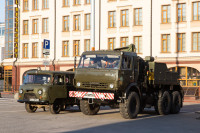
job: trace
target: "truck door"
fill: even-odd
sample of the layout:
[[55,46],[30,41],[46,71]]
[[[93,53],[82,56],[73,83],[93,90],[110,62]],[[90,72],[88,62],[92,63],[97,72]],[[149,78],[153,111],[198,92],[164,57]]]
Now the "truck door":
[[124,81],[123,83],[124,87],[127,87],[131,82],[135,82],[133,81],[134,77],[132,69],[133,60],[131,56],[123,56],[122,60],[122,64],[121,68]]
[[62,98],[66,98],[67,94],[66,93],[66,86],[64,82],[64,75],[55,74],[54,76],[53,85],[51,88],[50,93],[49,91],[51,98],[51,99]]

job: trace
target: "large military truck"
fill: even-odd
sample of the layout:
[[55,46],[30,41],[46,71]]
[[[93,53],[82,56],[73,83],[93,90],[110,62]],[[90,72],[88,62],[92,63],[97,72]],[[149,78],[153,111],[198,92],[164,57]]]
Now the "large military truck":
[[35,112],[38,108],[42,108],[45,110],[46,107],[49,107],[50,112],[53,114],[57,114],[62,110],[63,110],[68,106],[79,105],[79,101],[78,100],[74,98],[68,97],[69,93],[70,90],[74,90],[76,88],[73,86],[74,72],[64,72],[37,70],[30,70],[24,74],[24,80],[22,85],[20,86],[19,91],[19,98],[18,102],[23,103],[25,103],[25,108],[27,112],[31,113]]
[[150,107],[154,106],[157,113],[162,115],[166,115],[170,113],[179,113],[183,100],[183,91],[181,87],[178,82],[178,73],[168,71],[166,64],[154,62],[154,57],[146,57],[145,60],[138,56],[134,51],[135,50],[134,45],[130,45],[127,47],[119,48],[112,51],[90,51],[82,53],[78,67],[76,68],[74,81],[77,91],[70,91],[69,94],[70,97],[75,97],[80,99],[80,108],[83,113],[87,115],[92,115],[97,114],[101,106],[108,105],[112,107],[119,107],[120,113],[124,118],[129,119],[136,118],[139,112],[143,110],[146,107]]

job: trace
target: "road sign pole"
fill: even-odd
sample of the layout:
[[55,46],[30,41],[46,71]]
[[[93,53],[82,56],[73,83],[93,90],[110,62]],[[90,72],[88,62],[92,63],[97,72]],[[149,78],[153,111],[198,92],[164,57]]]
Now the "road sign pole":
[[[47,60],[47,55],[45,53],[45,60]],[[46,69],[46,63],[45,65],[45,71]]]

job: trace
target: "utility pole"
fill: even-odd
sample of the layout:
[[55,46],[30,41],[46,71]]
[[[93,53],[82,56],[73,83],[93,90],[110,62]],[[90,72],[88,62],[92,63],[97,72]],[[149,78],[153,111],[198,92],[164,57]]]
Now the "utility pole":
[[150,30],[150,56],[152,56],[152,0],[151,1],[151,15],[150,19],[151,17]]

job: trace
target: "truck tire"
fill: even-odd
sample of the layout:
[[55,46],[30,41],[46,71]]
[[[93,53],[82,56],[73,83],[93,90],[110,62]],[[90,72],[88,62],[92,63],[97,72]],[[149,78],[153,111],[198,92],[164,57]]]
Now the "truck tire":
[[176,114],[180,112],[180,110],[182,102],[180,94],[178,91],[174,91],[172,94],[172,101],[171,112],[172,114]]
[[130,95],[129,94],[127,101],[126,99],[124,103],[120,103],[119,107],[120,109],[120,113],[123,118],[127,119],[131,119],[136,118],[140,110],[140,100],[138,94],[135,92],[131,92]]
[[55,101],[54,103],[49,105],[49,109],[52,114],[59,114],[61,110],[62,106],[63,105],[59,104],[60,103]]
[[37,107],[35,106],[31,106],[31,104],[27,103],[25,103],[25,108],[28,113],[34,113],[37,109]]
[[89,104],[87,100],[80,100],[80,110],[81,110],[83,114],[88,115],[95,115],[99,112],[100,106],[97,104]]
[[158,103],[158,111],[160,115],[166,115],[170,113],[171,103],[171,99],[170,95],[168,91],[164,91],[164,92],[160,98],[159,96]]

